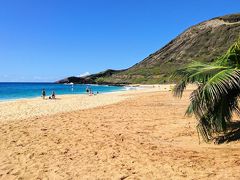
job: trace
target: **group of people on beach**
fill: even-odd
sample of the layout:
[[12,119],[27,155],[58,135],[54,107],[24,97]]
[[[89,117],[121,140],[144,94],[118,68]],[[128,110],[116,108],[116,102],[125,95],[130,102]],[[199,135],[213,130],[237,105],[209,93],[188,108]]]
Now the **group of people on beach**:
[[[56,99],[56,96],[55,91],[52,91],[51,97],[50,95],[48,99]],[[45,99],[46,97],[46,90],[44,88],[42,91],[42,98]]]
[[87,86],[86,91],[87,94],[88,92],[89,96],[90,96],[98,94],[100,93],[97,91],[96,94],[94,94],[94,93],[91,88]]
[[[94,93],[91,88],[87,86],[86,91],[87,94],[89,94],[89,96],[100,94],[99,93],[97,90],[96,94],[94,94]],[[56,95],[55,91],[52,91],[51,97],[50,95],[48,98],[49,99],[56,99]],[[42,89],[42,96],[40,96],[44,99],[46,99],[46,90],[44,89]]]

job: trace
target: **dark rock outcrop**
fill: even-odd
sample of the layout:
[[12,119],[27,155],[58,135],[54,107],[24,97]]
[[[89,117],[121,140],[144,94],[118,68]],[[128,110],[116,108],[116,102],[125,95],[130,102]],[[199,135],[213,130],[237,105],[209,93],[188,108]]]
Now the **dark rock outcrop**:
[[[60,84],[66,83],[83,84],[110,84],[114,85],[114,83],[102,81],[101,77],[102,78],[110,77],[115,74],[118,73],[122,72],[124,70],[112,70],[111,69],[98,73],[94,74],[83,77],[74,77],[74,76],[63,79],[56,82],[57,83],[62,83]],[[118,83],[115,84],[118,85]]]

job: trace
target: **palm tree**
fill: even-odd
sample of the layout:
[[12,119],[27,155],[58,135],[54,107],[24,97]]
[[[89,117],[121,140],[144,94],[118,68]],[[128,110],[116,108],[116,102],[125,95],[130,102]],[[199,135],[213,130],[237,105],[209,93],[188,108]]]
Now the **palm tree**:
[[193,91],[190,96],[190,104],[186,112],[187,115],[194,114],[198,121],[197,130],[202,136],[205,142],[212,140],[221,133],[225,133],[228,125],[232,118],[233,112],[235,112],[240,115],[240,109],[238,105],[238,98],[240,95],[240,39],[235,43],[233,44],[225,54],[211,63],[207,64],[202,63],[198,62],[194,62],[185,67],[178,70],[173,74],[173,77],[177,77],[181,80],[177,84],[174,89],[174,95],[180,97],[181,97],[185,89],[187,84],[196,84],[197,86],[196,90]]

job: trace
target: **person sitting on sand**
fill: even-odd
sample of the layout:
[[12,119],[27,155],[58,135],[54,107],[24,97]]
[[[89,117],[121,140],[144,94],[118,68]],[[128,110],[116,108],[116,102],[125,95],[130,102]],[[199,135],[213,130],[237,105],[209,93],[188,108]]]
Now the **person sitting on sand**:
[[45,99],[46,93],[45,89],[43,89],[42,92],[42,98]]

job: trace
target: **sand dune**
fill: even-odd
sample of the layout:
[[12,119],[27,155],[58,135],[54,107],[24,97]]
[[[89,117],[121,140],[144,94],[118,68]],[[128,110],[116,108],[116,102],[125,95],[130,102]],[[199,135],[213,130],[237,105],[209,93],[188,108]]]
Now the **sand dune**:
[[[181,100],[174,98],[170,92],[137,92],[132,93],[107,95],[112,98],[109,104],[93,106],[89,109],[80,109],[70,108],[64,112],[60,110],[60,105],[54,113],[40,114],[33,116],[26,115],[23,119],[4,121],[1,116],[0,133],[0,178],[3,179],[208,179],[239,179],[240,158],[239,153],[240,144],[236,142],[218,146],[210,144],[198,143],[198,139],[195,126],[195,118],[184,117],[184,113],[188,103],[188,91]],[[38,104],[38,100],[26,100],[25,103]],[[104,99],[100,97],[96,101]],[[118,100],[113,101],[114,97]]]

